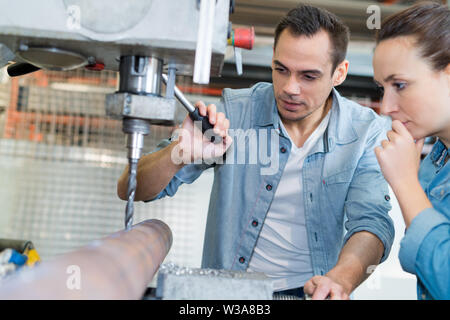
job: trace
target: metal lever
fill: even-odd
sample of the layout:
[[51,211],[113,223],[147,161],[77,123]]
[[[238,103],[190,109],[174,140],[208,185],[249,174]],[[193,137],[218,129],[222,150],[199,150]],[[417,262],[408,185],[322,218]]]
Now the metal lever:
[[[200,115],[198,109],[194,107],[184,95],[178,87],[174,85],[174,90],[175,96],[185,108],[188,112],[191,119],[195,122],[202,122],[202,131],[211,142],[217,144],[222,142],[222,137],[213,134],[213,125],[211,125],[208,118]],[[169,81],[168,76],[162,73],[162,79],[166,86]]]

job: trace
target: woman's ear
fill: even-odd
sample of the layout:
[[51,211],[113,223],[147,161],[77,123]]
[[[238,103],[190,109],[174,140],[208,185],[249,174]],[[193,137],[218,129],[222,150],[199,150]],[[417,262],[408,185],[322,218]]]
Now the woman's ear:
[[444,70],[445,74],[446,74],[448,86],[449,91],[450,93],[450,63],[449,63]]
[[344,82],[346,78],[348,72],[348,68],[349,64],[348,60],[345,60],[339,64],[334,72],[333,77],[333,86],[338,86]]

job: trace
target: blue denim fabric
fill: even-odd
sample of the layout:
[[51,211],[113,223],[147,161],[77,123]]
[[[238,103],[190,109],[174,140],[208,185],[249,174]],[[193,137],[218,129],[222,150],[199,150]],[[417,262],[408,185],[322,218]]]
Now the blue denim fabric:
[[400,262],[404,270],[417,275],[417,292],[419,300],[442,299],[450,299],[450,163],[445,161],[448,151],[443,142],[437,141],[429,155],[422,161],[419,173],[419,181],[433,207],[422,211],[413,219],[402,240],[399,255]]
[[[303,198],[308,236],[314,275],[323,275],[336,265],[341,248],[355,232],[368,231],[379,237],[384,246],[383,261],[387,258],[394,238],[393,222],[388,215],[390,208],[388,186],[382,175],[374,153],[374,147],[379,145],[387,130],[388,123],[369,108],[363,107],[342,97],[333,89],[333,103],[328,127],[325,133],[306,158],[303,167],[303,193],[298,196]],[[258,152],[267,150],[278,162],[277,170],[270,170],[271,164],[261,157],[257,163],[243,164],[236,160],[244,150],[237,150],[239,144],[235,140],[226,155],[225,160],[235,164],[188,164],[176,174],[169,184],[155,199],[174,195],[182,183],[193,183],[206,168],[214,167],[214,181],[211,194],[205,236],[202,266],[208,268],[243,270],[247,268],[259,234],[272,201],[290,152],[291,146],[289,138],[283,135],[279,129],[279,119],[272,84],[260,83],[248,89],[224,89],[222,102],[217,105],[218,110],[224,112],[230,121],[230,129],[254,130],[257,140],[267,134],[273,140],[258,144]],[[249,134],[244,140],[250,143],[245,145],[245,153],[250,158],[249,147],[252,138]]]

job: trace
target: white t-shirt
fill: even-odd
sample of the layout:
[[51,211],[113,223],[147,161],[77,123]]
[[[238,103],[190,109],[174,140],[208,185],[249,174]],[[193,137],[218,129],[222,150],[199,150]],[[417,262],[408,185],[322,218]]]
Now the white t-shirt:
[[304,209],[303,192],[302,169],[304,160],[312,148],[324,134],[329,121],[330,111],[300,149],[297,147],[289,136],[284,126],[280,120],[280,127],[284,135],[290,139],[292,146],[288,160],[266,217],[249,264],[248,271],[262,272],[273,279],[274,291],[289,289],[303,286],[313,275],[311,259],[308,243]]

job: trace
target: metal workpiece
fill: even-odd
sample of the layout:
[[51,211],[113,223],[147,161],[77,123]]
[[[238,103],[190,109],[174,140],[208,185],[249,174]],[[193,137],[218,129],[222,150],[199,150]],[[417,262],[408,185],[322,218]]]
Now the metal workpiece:
[[156,298],[166,300],[253,300],[271,300],[273,296],[273,287],[272,280],[263,273],[213,269],[206,269],[182,267],[169,263],[161,266],[158,274],[156,294]]
[[31,269],[23,269],[10,277],[2,281],[0,287],[0,299],[56,299],[60,300],[73,299],[141,299],[153,277],[166,256],[172,244],[172,233],[168,226],[160,220],[147,220],[134,226],[129,231],[120,231],[100,240],[95,241],[83,248],[60,256],[51,261],[45,262]]

